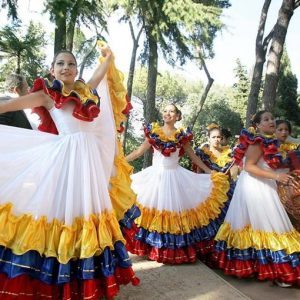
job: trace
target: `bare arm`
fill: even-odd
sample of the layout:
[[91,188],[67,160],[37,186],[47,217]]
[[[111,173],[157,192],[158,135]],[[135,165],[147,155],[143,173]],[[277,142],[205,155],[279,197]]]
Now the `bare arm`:
[[151,146],[148,141],[149,140],[145,140],[139,147],[128,155],[126,156],[126,160],[129,162],[134,160],[143,155],[147,150],[151,148]]
[[112,58],[112,54],[111,50],[107,47],[105,48],[101,48],[101,52],[104,58],[105,57],[106,58],[104,62],[103,63],[98,65],[93,74],[91,78],[87,83],[89,84],[91,88],[96,88],[104,77],[108,69]]
[[190,158],[194,164],[195,164],[206,173],[209,174],[211,173],[211,169],[208,168],[203,162],[194,152],[190,145],[188,144],[189,143],[185,144],[183,148],[184,148],[185,152]]
[[246,154],[246,158],[245,165],[244,169],[252,175],[264,178],[273,179],[283,183],[287,183],[292,177],[287,174],[282,173],[280,174],[272,170],[267,170],[260,168],[257,164],[260,158],[262,157],[263,153],[258,144],[254,144],[256,145],[250,145],[247,150]]
[[38,92],[33,93],[23,96],[5,101],[1,101],[0,106],[0,113],[5,113],[5,112],[21,110],[28,108],[32,108],[36,107],[43,106],[47,109],[49,109],[53,107],[53,100],[47,95],[42,91],[38,91]]

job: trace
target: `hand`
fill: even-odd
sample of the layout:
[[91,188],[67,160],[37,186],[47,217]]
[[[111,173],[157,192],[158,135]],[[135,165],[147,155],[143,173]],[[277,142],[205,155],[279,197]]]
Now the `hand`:
[[103,57],[110,58],[112,56],[112,52],[109,46],[106,45],[100,48],[101,52],[101,54]]
[[284,184],[288,184],[288,183],[292,178],[293,177],[285,173],[280,173],[276,175],[276,181],[280,182]]

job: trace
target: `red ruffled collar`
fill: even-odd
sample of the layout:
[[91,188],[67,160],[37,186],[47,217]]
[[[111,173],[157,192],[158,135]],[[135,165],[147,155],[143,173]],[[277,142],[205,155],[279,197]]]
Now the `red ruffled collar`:
[[[34,83],[31,92],[34,92],[42,90],[52,98],[54,102],[54,106],[59,109],[63,107],[68,103],[71,102],[75,104],[73,111],[73,116],[78,119],[89,122],[93,121],[100,113],[99,105],[100,107],[100,100],[97,94],[96,90],[92,90],[86,85],[84,81],[78,79],[74,84],[74,88],[71,92],[67,92],[64,90],[64,86],[62,82],[58,80],[54,80],[51,86],[48,80],[41,78],[37,78]],[[38,114],[40,116],[41,122],[38,128],[41,131],[47,132],[49,133],[58,134],[57,129],[47,109],[43,107],[37,107],[33,109],[33,112]]]

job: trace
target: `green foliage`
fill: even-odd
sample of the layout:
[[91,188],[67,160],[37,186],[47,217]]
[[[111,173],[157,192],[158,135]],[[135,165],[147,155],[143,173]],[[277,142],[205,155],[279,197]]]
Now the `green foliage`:
[[248,73],[245,66],[242,65],[239,59],[237,59],[236,62],[236,66],[234,70],[236,80],[237,80],[235,84],[233,86],[233,96],[232,101],[229,102],[231,107],[234,111],[239,113],[244,124],[245,124],[246,118],[246,114],[248,97],[250,90],[250,82]]
[[279,80],[277,94],[277,98],[275,104],[275,115],[281,118],[291,121],[296,125],[300,126],[300,111],[299,104],[297,100],[298,96],[297,92],[298,84],[297,77],[292,73],[290,60],[286,51],[284,51],[281,60],[281,65],[279,75]]
[[7,58],[7,62],[2,65],[0,69],[0,80],[4,80],[7,74],[12,72],[21,73],[26,76],[29,84],[31,84],[35,78],[44,74],[46,69],[45,66],[45,54],[43,50],[46,44],[45,32],[43,29],[41,24],[35,24],[31,21],[25,33],[23,33],[23,28],[20,23],[4,26],[0,31],[0,51],[6,52]]
[[18,0],[1,0],[0,3],[0,7],[6,9],[7,9],[7,14],[10,19],[11,17],[13,21],[16,21],[18,18],[17,12],[18,4]]

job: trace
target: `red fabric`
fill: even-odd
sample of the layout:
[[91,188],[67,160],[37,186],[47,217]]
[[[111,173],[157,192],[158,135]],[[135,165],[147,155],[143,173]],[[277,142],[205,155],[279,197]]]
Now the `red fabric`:
[[139,279],[135,277],[133,270],[130,268],[127,269],[117,268],[114,276],[92,280],[75,280],[70,283],[59,285],[51,285],[43,283],[26,275],[21,275],[15,278],[9,278],[4,274],[0,274],[0,300],[10,300],[14,299],[23,300],[49,299],[54,300],[65,300],[69,299],[76,300],[86,299],[97,300],[103,296],[110,298],[116,296],[119,291],[119,285],[131,283],[134,285],[139,285]]
[[187,247],[178,248],[174,249],[166,248],[160,248],[154,247],[150,245],[135,239],[135,235],[138,230],[138,226],[134,226],[130,229],[123,229],[123,233],[125,237],[126,241],[126,247],[128,251],[139,256],[147,256],[151,260],[166,264],[174,264],[191,263],[196,262],[197,258],[206,261],[212,252],[214,247],[214,240],[199,242],[194,244]]
[[[72,102],[75,104],[73,112],[73,116],[78,119],[89,122],[93,121],[99,114],[100,110],[98,106],[92,101],[89,102],[83,105],[78,95],[73,93],[67,96],[63,96],[61,92],[52,89],[47,87],[44,78],[37,78],[34,82],[31,92],[34,92],[42,90],[53,99],[55,107],[59,109],[63,107],[67,103]],[[38,128],[41,131],[55,134],[59,134],[58,133],[57,129],[47,109],[43,107],[35,107],[32,111],[40,116],[41,122]]]
[[238,260],[226,260],[226,254],[223,250],[222,252],[215,252],[213,256],[214,261],[216,262],[216,266],[224,270],[224,275],[233,275],[240,278],[246,278],[252,276],[253,274],[260,280],[274,280],[276,279],[286,283],[295,284],[300,285],[300,266],[293,268],[290,264],[286,263],[276,264],[271,263],[267,264],[261,264],[257,261],[253,261],[247,260],[248,261]]

